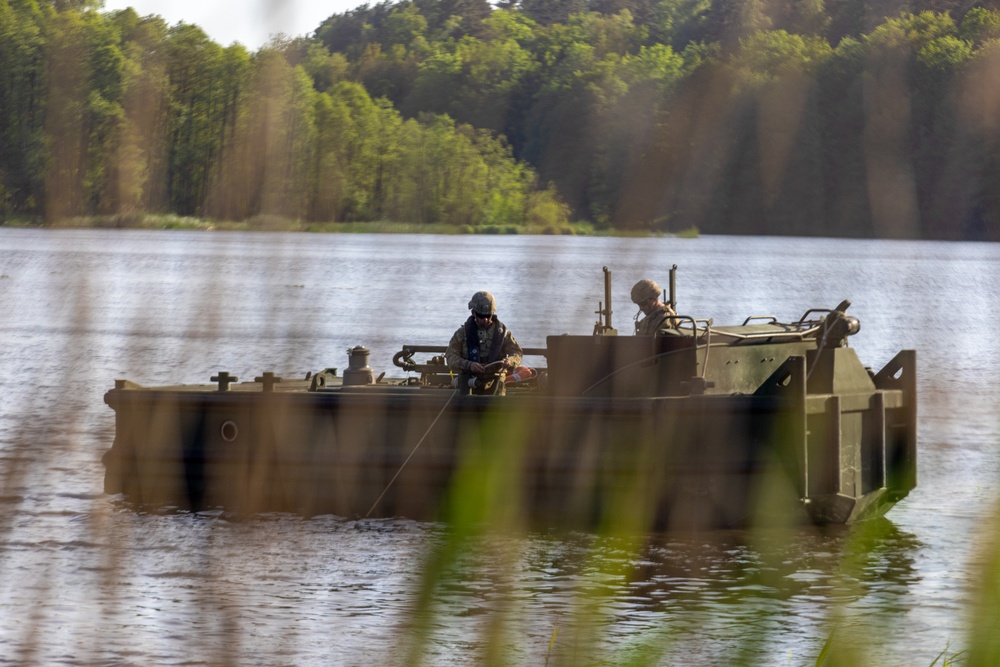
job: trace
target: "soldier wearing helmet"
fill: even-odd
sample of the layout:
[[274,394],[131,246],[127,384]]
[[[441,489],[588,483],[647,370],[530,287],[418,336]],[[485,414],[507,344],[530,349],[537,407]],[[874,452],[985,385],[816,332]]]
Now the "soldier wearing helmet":
[[[636,315],[636,335],[655,335],[663,329],[671,329],[676,328],[676,314],[670,305],[662,302],[660,298],[662,291],[655,281],[644,279],[637,282],[632,288],[630,296],[632,301],[639,307],[640,311]],[[641,320],[637,320],[640,313],[644,316]]]
[[523,355],[522,349],[507,328],[496,316],[496,303],[492,293],[480,291],[474,294],[467,305],[471,312],[468,320],[453,334],[445,355],[449,368],[459,373],[458,388],[462,393],[496,394],[501,396],[504,392],[504,379],[508,371],[519,366]]

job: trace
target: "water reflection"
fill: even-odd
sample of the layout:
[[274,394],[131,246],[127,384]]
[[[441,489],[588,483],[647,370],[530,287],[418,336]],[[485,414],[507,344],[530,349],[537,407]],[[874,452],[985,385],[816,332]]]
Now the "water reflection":
[[[577,664],[581,655],[588,656],[584,664],[619,664],[636,656],[672,664],[679,658],[754,665],[783,652],[817,657],[832,625],[848,623],[849,616],[862,608],[870,623],[882,617],[892,625],[904,610],[911,587],[921,581],[913,558],[921,546],[917,538],[884,519],[848,528],[751,533],[743,531],[661,536],[640,541],[583,534],[530,536],[517,540],[492,536],[456,544],[443,533],[435,548],[450,550],[444,560],[436,559],[438,585],[423,612],[435,620],[426,644],[444,641],[459,626],[504,627],[505,650],[528,659],[545,656],[556,664]],[[870,650],[870,636],[855,634],[839,641]]]
[[[434,666],[495,661],[507,664],[814,664],[828,638],[866,664],[930,664],[945,647],[961,648],[966,590],[981,574],[973,554],[994,507],[1000,476],[1000,421],[993,293],[1000,284],[1000,248],[996,245],[784,239],[662,239],[462,238],[38,231],[0,229],[0,360],[0,475],[0,662],[48,664],[182,664],[195,659],[214,664],[403,664],[416,652]],[[221,369],[250,378],[268,369],[290,377],[345,362],[342,350],[359,343],[370,347],[375,371],[391,370],[391,357],[403,343],[446,343],[473,289],[492,288],[521,344],[541,347],[547,334],[591,331],[603,264],[615,269],[615,325],[626,331],[632,315],[627,288],[638,277],[662,278],[671,263],[678,263],[681,310],[728,324],[755,313],[789,318],[851,298],[863,328],[855,344],[862,359],[878,368],[904,347],[920,350],[920,485],[886,520],[848,529],[672,535],[640,540],[588,534],[481,535],[458,545],[443,527],[401,520],[355,521],[342,518],[135,512],[102,495],[102,455],[113,435],[113,414],[101,400],[118,376],[149,384],[204,380]],[[441,569],[428,581],[428,562]]]
[[855,584],[880,588],[896,585],[904,587],[917,581],[912,553],[919,545],[915,536],[901,532],[889,520],[883,519],[848,528],[830,527],[824,530],[713,534],[683,541],[677,539],[649,544],[629,578],[633,590],[645,592],[653,610],[668,601],[683,604],[688,598],[689,581],[693,579],[706,582],[700,594],[718,603],[737,602],[750,596],[785,601],[798,597],[818,596],[830,590],[850,588]]

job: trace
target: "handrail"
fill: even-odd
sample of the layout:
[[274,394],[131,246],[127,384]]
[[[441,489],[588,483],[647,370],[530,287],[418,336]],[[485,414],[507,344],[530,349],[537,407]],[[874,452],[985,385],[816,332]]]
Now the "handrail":
[[[744,334],[716,329],[712,329],[713,333],[720,336],[744,340],[784,338],[803,339],[816,333],[822,328],[822,323],[819,323],[806,330],[792,331],[765,332]],[[794,323],[788,326],[793,326],[800,323]]]
[[748,325],[751,321],[760,319],[767,320],[772,324],[777,324],[779,323],[776,317],[772,315],[762,315],[760,316],[750,316],[745,319],[742,326]]
[[[447,349],[447,345],[416,345],[404,344],[401,351],[410,355],[417,353],[444,353]],[[526,356],[546,356],[547,348],[540,348],[522,347],[522,353]]]
[[[678,323],[676,329],[694,337],[707,336],[709,340],[714,336],[745,341],[773,339],[781,340],[785,339],[802,340],[815,335],[823,329],[824,320],[805,320],[809,315],[817,313],[831,313],[832,309],[815,308],[807,310],[800,320],[790,323],[782,323],[773,316],[749,316],[741,326],[746,326],[754,320],[764,319],[769,324],[778,326],[797,327],[807,326],[808,328],[786,331],[742,333],[715,328],[713,319],[698,319],[685,315],[672,316]],[[443,367],[436,365],[417,364],[410,358],[415,354],[420,353],[443,354],[447,349],[447,345],[423,345],[403,344],[402,349],[393,356],[393,364],[408,371],[435,372]],[[547,348],[526,347],[521,349],[524,356],[536,356],[547,357]],[[707,341],[699,346],[710,347]]]
[[[791,324],[802,324],[807,322],[806,318],[811,314],[816,313],[820,313],[824,314],[824,320],[825,316],[833,312],[837,312],[836,309],[822,308],[811,308],[804,313],[800,318],[801,319]],[[816,320],[810,320],[808,322],[813,322]]]
[[[401,350],[393,356],[393,364],[408,371],[419,372],[443,372],[447,370],[447,366],[428,364],[418,364],[410,359],[414,354],[421,353],[443,354],[448,348],[444,345],[414,345],[404,344]],[[547,356],[547,348],[532,348],[522,348],[523,356]]]

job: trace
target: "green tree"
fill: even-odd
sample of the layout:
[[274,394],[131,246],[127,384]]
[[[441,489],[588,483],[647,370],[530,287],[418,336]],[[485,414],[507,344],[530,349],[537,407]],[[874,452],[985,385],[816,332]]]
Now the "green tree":
[[54,221],[83,214],[87,197],[85,186],[87,158],[87,124],[89,66],[91,62],[88,57],[86,27],[80,14],[73,12],[61,12],[54,16],[48,26],[47,97],[45,120],[45,132],[48,145],[43,209],[46,219]]
[[365,4],[341,14],[333,14],[317,28],[316,37],[331,53],[343,53],[352,59],[358,58],[369,43],[381,43],[383,39],[381,32],[386,25],[390,15],[395,9],[395,4],[390,0],[384,0],[372,6]]
[[391,10],[385,21],[384,28],[380,37],[380,42],[385,46],[396,46],[409,47],[417,40],[425,40],[428,32],[428,22],[417,6],[408,4],[400,4]]
[[21,215],[38,213],[41,206],[47,172],[46,147],[46,107],[48,96],[48,56],[45,35],[50,17],[35,2],[19,2],[12,4],[6,0],[0,0],[0,215]]
[[426,49],[408,49],[400,45],[394,45],[385,50],[380,43],[375,42],[367,45],[363,53],[355,63],[353,70],[353,79],[362,83],[372,96],[379,97],[387,97],[396,105],[402,104],[411,91]]
[[734,61],[746,74],[748,78],[759,80],[770,80],[793,72],[810,73],[822,66],[826,59],[830,57],[833,51],[825,39],[818,37],[806,37],[781,30],[757,32],[744,39]]
[[466,36],[480,37],[484,29],[482,23],[491,14],[491,8],[488,0],[412,0],[413,4],[427,20],[428,28],[435,40],[461,39]]
[[955,112],[958,129],[947,154],[950,169],[946,169],[941,191],[955,194],[947,213],[961,225],[957,237],[995,241],[1000,240],[1000,125],[997,121],[1000,116],[1000,89],[993,84],[1000,61],[1000,39],[987,39],[975,52],[957,80],[955,100]]
[[349,112],[346,106],[328,90],[314,96],[314,113],[316,132],[315,143],[310,155],[313,163],[308,173],[307,192],[309,209],[307,214],[309,221],[334,222],[343,220],[348,187],[347,142],[343,140],[350,122]]
[[542,25],[546,26],[566,23],[570,16],[588,11],[589,7],[587,0],[521,0],[520,9],[533,20]]
[[125,120],[122,104],[123,97],[125,58],[120,48],[121,38],[113,23],[101,19],[95,14],[91,13],[86,16],[88,38],[87,51],[89,55],[89,77],[85,119],[87,135],[85,139],[87,153],[84,183],[87,197],[86,212],[106,214],[117,212],[120,204],[114,167],[119,154],[122,127]]
[[422,111],[447,114],[461,122],[466,122],[478,127],[502,131],[506,124],[511,97],[534,67],[531,55],[512,38],[483,41],[466,36],[456,44],[453,51],[441,49],[422,63],[411,93],[402,108],[412,115]]
[[213,165],[221,165],[228,136],[233,132],[250,69],[249,53],[239,44],[224,49],[210,40],[199,27],[179,23],[170,29],[167,40],[168,75],[171,84],[168,126],[169,163],[168,190],[171,210],[182,215],[196,214],[201,212],[213,173]]
[[303,67],[292,67],[276,49],[262,49],[255,58],[246,89],[237,102],[237,116],[232,134],[226,136],[217,176],[212,181],[207,210],[214,217],[243,220],[261,216],[264,221],[275,219],[299,219],[307,216],[309,174],[315,163],[310,154],[315,145],[315,108],[313,83]]
[[307,53],[303,66],[312,79],[314,87],[321,92],[329,90],[334,84],[347,78],[349,63],[342,53],[330,53],[322,44],[313,43],[308,46]]
[[123,60],[120,75],[121,93],[119,103],[122,111],[116,129],[116,140],[108,157],[105,197],[105,209],[127,216],[143,211],[166,211],[167,199],[166,193],[167,153],[165,129],[167,125],[169,102],[169,85],[164,54],[167,31],[166,23],[159,17],[139,17],[131,8],[109,16],[109,21],[115,25]]
[[959,31],[960,38],[977,46],[981,46],[988,41],[1000,38],[1000,11],[978,7],[974,7],[962,18]]
[[688,44],[706,40],[711,8],[711,0],[659,0],[653,8],[648,24],[652,42],[667,44],[676,49],[683,49]]

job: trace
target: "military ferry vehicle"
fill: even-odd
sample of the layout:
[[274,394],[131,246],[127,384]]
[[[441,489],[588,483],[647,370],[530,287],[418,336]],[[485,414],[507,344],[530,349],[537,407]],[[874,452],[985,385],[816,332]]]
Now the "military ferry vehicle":
[[[105,491],[142,507],[191,509],[220,508],[236,512],[285,511],[353,517],[400,517],[451,522],[468,520],[556,528],[620,527],[639,531],[747,526],[772,522],[848,523],[880,516],[915,488],[917,464],[916,351],[902,350],[878,372],[865,367],[848,343],[861,329],[846,300],[834,308],[811,308],[789,323],[773,317],[751,317],[731,327],[684,315],[656,336],[617,335],[611,319],[611,272],[604,267],[604,301],[598,301],[598,319],[591,334],[548,335],[545,348],[525,348],[525,356],[545,360],[508,376],[505,395],[464,395],[444,361],[445,345],[403,344],[393,360],[400,377],[391,378],[368,367],[369,350],[360,345],[349,350],[345,372],[329,367],[294,379],[265,372],[246,381],[221,371],[205,384],[150,387],[119,379],[104,398],[116,414],[114,443],[105,456]],[[676,266],[670,270],[669,303],[676,304]]]

